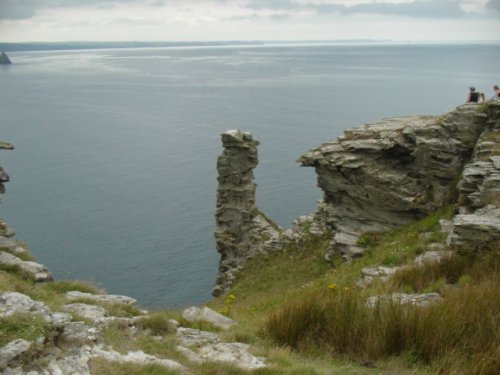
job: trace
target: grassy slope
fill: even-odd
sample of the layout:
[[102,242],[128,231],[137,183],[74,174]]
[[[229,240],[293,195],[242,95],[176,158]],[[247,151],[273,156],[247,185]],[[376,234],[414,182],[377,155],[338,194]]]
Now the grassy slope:
[[[441,266],[417,271],[405,271],[388,283],[377,282],[365,290],[359,291],[352,286],[360,277],[362,267],[384,265],[391,266],[405,264],[427,249],[429,243],[444,242],[445,236],[439,229],[439,219],[451,217],[451,209],[445,209],[420,221],[388,234],[366,236],[363,241],[368,247],[366,256],[347,264],[337,258],[335,267],[329,267],[322,257],[329,242],[329,234],[322,237],[307,236],[296,246],[290,246],[286,252],[256,257],[250,261],[227,296],[212,300],[209,305],[237,320],[239,324],[228,332],[218,332],[229,341],[236,340],[252,344],[254,353],[268,358],[269,368],[253,372],[257,374],[298,375],[395,373],[400,374],[423,374],[434,373],[444,366],[460,374],[470,361],[461,356],[444,355],[438,358],[425,360],[424,355],[411,350],[392,351],[378,346],[372,342],[356,344],[361,347],[368,345],[378,355],[366,356],[348,348],[343,342],[340,350],[333,341],[323,345],[306,334],[301,336],[301,325],[306,319],[295,311],[285,320],[291,306],[299,306],[309,318],[318,301],[332,312],[335,307],[335,296],[356,296],[351,300],[342,300],[341,308],[351,301],[363,301],[367,296],[397,291],[406,292],[423,292],[438,291],[456,301],[477,299],[476,305],[499,292],[499,244],[493,244],[488,256],[465,256]],[[104,341],[122,352],[141,349],[148,353],[188,363],[176,352],[174,338],[166,323],[169,318],[179,318],[176,313],[161,310],[139,324],[139,333],[134,340],[125,328],[113,323],[103,334]],[[37,284],[11,271],[0,271],[0,291],[18,291],[46,303],[55,311],[65,302],[62,294],[68,290],[98,291],[93,287],[77,282],[62,281]],[[0,339],[5,343],[16,337],[31,339],[41,334],[50,335],[50,328],[37,321],[28,321],[26,317],[20,316],[1,321]],[[206,364],[193,367],[194,374],[244,374],[241,370],[222,364]],[[478,342],[487,348],[490,358],[498,358],[498,328],[489,328],[490,334],[484,334]],[[361,337],[371,331],[369,322],[356,310],[351,310],[344,319],[348,322],[340,328],[362,326]],[[484,313],[485,306],[479,311],[457,304],[463,315],[472,314],[476,320],[488,319],[498,327],[500,305],[495,313]],[[173,374],[156,366],[123,365],[123,371],[133,374]],[[116,367],[101,361],[92,361],[93,371],[103,375],[115,373]],[[485,326],[466,319],[456,319],[457,325],[472,326],[472,331],[485,330]],[[112,313],[119,316],[130,316],[139,313],[114,307]],[[453,321],[447,318],[456,310],[440,310],[442,322]],[[448,331],[436,326],[431,330],[446,336],[455,328],[451,324]],[[328,324],[331,329],[340,329],[325,318],[320,324]],[[289,335],[290,326],[299,335],[292,340]],[[345,309],[326,315],[340,317]],[[153,335],[162,335],[162,340],[152,339]],[[494,364],[484,363],[485,368]],[[473,345],[469,342],[462,345]]]
[[[444,243],[446,235],[440,231],[439,219],[451,217],[451,207],[398,230],[384,235],[367,236],[362,242],[370,245],[366,256],[351,263],[343,263],[338,259],[336,267],[328,269],[321,257],[328,243],[327,238],[305,238],[300,252],[291,248],[285,253],[252,259],[227,296],[212,301],[211,306],[224,312],[239,322],[239,326],[228,333],[228,339],[236,339],[252,343],[259,354],[267,356],[275,374],[313,374],[412,373],[418,374],[435,373],[446,367],[450,373],[465,373],[470,365],[470,373],[487,373],[496,363],[485,363],[487,356],[494,358],[499,345],[498,324],[500,318],[494,296],[500,294],[499,245],[493,243],[488,256],[464,254],[438,266],[401,272],[389,283],[376,282],[364,291],[352,286],[360,277],[362,267],[383,265],[390,266],[406,264],[427,249],[431,243]],[[421,330],[422,341],[430,340],[430,331],[451,337],[449,342],[439,337],[434,345],[448,345],[446,353],[435,355],[431,347],[416,351],[414,337],[408,334],[409,345],[400,347],[401,341],[391,346],[386,342],[393,337],[374,328],[375,322],[367,318],[361,302],[371,295],[395,292],[435,292],[443,293],[446,302],[430,316],[428,321],[437,323],[431,328],[411,326],[414,331]],[[334,347],[335,342],[327,337],[310,337],[311,324],[322,327],[317,332],[322,336],[328,323],[329,329],[341,329],[342,335],[353,335],[351,327],[359,327],[357,340],[372,333],[372,342],[352,341],[361,349],[365,345],[376,354],[367,356],[347,347],[348,343],[343,342],[340,349]],[[466,335],[466,327],[473,325],[478,330],[488,330],[492,332],[465,342],[460,332]],[[397,309],[391,311],[399,325],[403,324],[400,315],[404,313],[418,321],[423,314],[415,311],[410,313]],[[475,362],[466,358],[470,353],[459,346],[477,346],[469,351],[479,356]],[[316,312],[315,307],[326,309],[326,317],[311,318]],[[384,326],[379,320],[377,324],[385,330],[394,330],[391,322]],[[478,346],[483,347],[487,355],[475,353]],[[355,301],[358,305],[350,311],[345,307]],[[295,343],[292,338],[298,331],[302,334]],[[394,331],[398,340],[402,333]],[[463,300],[473,301],[462,305]],[[294,346],[297,350],[285,349]],[[459,354],[453,355],[455,349]]]

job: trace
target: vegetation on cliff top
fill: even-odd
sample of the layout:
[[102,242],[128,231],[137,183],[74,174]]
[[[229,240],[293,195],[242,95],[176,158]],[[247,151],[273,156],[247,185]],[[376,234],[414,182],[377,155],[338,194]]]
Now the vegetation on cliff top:
[[[351,374],[391,371],[395,373],[494,374],[500,365],[498,361],[500,310],[498,296],[500,292],[500,243],[492,243],[488,251],[478,252],[473,249],[458,254],[440,263],[401,270],[388,282],[376,282],[363,291],[353,286],[363,267],[383,265],[404,265],[427,249],[430,244],[444,244],[446,236],[440,229],[439,219],[451,217],[451,207],[401,229],[383,235],[367,236],[366,242],[369,248],[366,256],[351,263],[337,261],[335,268],[319,270],[315,265],[327,245],[326,238],[309,237],[300,253],[285,253],[252,259],[231,290],[229,315],[239,321],[239,326],[227,334],[250,342],[268,356],[275,367],[276,374],[294,373],[297,368],[308,369],[308,374]],[[369,308],[365,301],[370,296],[394,292],[418,293],[439,292],[444,296],[440,303],[425,308],[388,303]],[[273,353],[278,348],[288,348],[287,359],[273,360]],[[227,297],[212,302],[212,306],[224,309],[228,304]],[[340,363],[350,363],[350,368],[343,368]]]

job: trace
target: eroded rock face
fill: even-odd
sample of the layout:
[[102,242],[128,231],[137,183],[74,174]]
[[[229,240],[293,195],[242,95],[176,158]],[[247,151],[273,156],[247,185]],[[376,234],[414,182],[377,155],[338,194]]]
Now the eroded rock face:
[[459,202],[459,215],[454,216],[452,229],[447,243],[456,248],[466,247],[470,248],[481,247],[500,240],[500,105],[500,101],[491,101],[487,107],[487,115],[486,128],[478,140],[471,160],[464,168],[461,179],[457,186],[460,193]]
[[[0,165],[0,195],[4,193],[5,192],[5,188],[4,183],[9,181],[9,179],[10,179],[8,175]],[[12,144],[0,141],[0,150],[11,150],[15,148]]]
[[237,130],[231,130],[222,134],[223,152],[219,157],[217,162],[218,178],[215,237],[217,250],[220,254],[219,272],[213,292],[213,296],[219,296],[225,292],[234,280],[234,275],[246,261],[257,253],[272,250],[279,244],[280,229],[276,224],[272,223],[258,211],[255,202],[256,185],[254,181],[253,170],[258,164],[257,148],[258,142],[253,139],[251,134]]
[[450,199],[450,189],[471,155],[479,135],[485,129],[487,116],[479,111],[477,105],[464,105],[440,118],[428,116],[414,116],[386,119],[376,123],[361,126],[345,132],[342,136],[304,154],[299,160],[303,166],[313,166],[318,176],[318,185],[324,192],[324,200],[329,224],[335,234],[332,243],[332,251],[339,251],[348,259],[363,254],[364,248],[358,246],[359,235],[366,232],[383,232],[421,218],[441,207]]

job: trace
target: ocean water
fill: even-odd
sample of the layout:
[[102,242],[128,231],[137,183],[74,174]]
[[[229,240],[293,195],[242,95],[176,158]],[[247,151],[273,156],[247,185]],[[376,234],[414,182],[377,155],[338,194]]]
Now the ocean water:
[[93,282],[109,292],[130,295],[147,307],[172,306],[178,307],[208,300],[216,276],[218,259],[213,238],[216,191],[216,160],[221,151],[220,133],[230,129],[249,130],[259,142],[259,165],[255,171],[258,207],[280,224],[288,227],[294,218],[312,212],[321,193],[317,187],[313,168],[300,168],[295,161],[301,153],[339,135],[347,128],[387,117],[414,114],[441,114],[464,102],[469,84],[490,95],[491,85],[500,83],[500,45],[265,45],[263,46],[132,49],[9,53],[14,65],[0,67],[0,140],[15,143],[16,150],[0,152],[0,163],[12,177],[0,206],[0,215],[17,231],[17,237],[27,242],[38,261],[47,265],[57,279],[79,279]]

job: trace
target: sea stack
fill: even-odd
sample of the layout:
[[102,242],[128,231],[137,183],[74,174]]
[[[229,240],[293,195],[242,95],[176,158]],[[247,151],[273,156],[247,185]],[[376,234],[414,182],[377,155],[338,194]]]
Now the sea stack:
[[1,65],[5,65],[12,64],[11,60],[9,58],[5,52],[2,52],[0,55],[0,63]]
[[218,179],[215,238],[217,250],[220,254],[219,272],[213,292],[213,296],[219,296],[226,292],[235,279],[235,273],[240,270],[244,263],[256,254],[276,250],[279,243],[280,231],[279,227],[264,216],[257,208],[255,204],[255,197],[256,185],[254,181],[253,169],[258,165],[257,148],[259,142],[253,139],[251,134],[237,130],[229,130],[221,135],[224,150],[217,160]]

